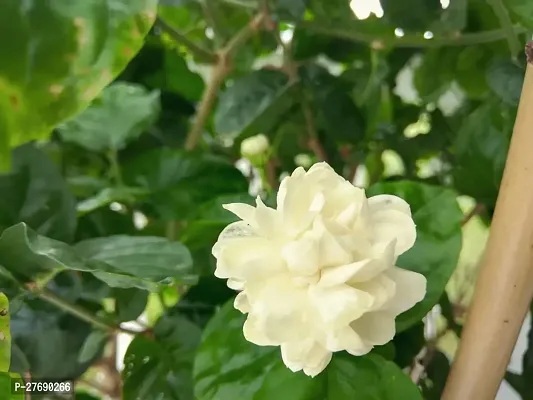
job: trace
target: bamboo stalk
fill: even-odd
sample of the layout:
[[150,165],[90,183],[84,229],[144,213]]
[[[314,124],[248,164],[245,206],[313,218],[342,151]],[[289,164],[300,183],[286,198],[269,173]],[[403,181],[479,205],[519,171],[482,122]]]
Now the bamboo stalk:
[[459,348],[441,400],[494,400],[503,377],[533,295],[533,157],[531,153],[533,148],[533,69],[530,44],[526,50],[528,61],[519,107],[489,237],[475,291],[473,301],[462,336]]

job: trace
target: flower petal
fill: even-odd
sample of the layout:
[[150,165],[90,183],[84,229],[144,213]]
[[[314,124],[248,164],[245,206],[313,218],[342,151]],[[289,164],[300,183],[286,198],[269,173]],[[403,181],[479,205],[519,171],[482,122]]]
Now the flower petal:
[[383,210],[372,213],[369,223],[372,229],[374,243],[384,242],[388,243],[396,239],[396,246],[395,255],[398,256],[410,249],[414,245],[416,238],[416,227],[411,217],[402,212],[390,209],[392,210]]
[[303,370],[306,375],[313,377],[317,375],[324,370],[331,360],[332,356],[331,352],[327,350],[312,338],[309,339],[286,343],[281,344],[281,351],[282,359],[285,364],[291,371],[295,372]]
[[351,351],[363,354],[371,350],[372,346],[364,342],[362,338],[349,326],[345,326],[341,328],[329,331],[326,340],[326,348],[333,352],[341,351],[350,349]]
[[264,322],[256,316],[252,314],[248,314],[247,318],[243,326],[243,334],[246,340],[257,345],[262,346],[279,345],[279,343],[276,343],[270,340],[266,335],[263,328]]
[[229,211],[234,214],[243,221],[247,223],[252,223],[255,219],[255,207],[244,203],[231,203],[222,205],[223,208]]
[[310,232],[306,232],[299,240],[287,243],[282,249],[282,255],[290,271],[296,274],[307,276],[310,276],[318,271],[319,263],[319,258],[318,239]]
[[381,308],[390,301],[395,295],[397,290],[395,281],[387,276],[385,272],[368,281],[351,283],[352,286],[368,294],[373,300],[372,304],[368,311],[376,310]]
[[282,226],[281,222],[280,215],[277,210],[267,207],[263,202],[259,195],[256,199],[257,208],[255,210],[255,222],[258,230],[258,234],[264,237],[270,238],[274,238],[282,232]]
[[332,287],[322,287],[314,285],[309,288],[309,296],[319,314],[325,324],[332,329],[336,329],[345,326],[362,315],[369,310],[373,303],[373,299],[371,295],[365,292],[346,285],[339,285]]
[[352,256],[349,251],[346,250],[336,238],[336,237],[327,230],[322,218],[319,216],[314,220],[313,231],[319,238],[319,266],[322,268],[340,265],[344,265],[350,263],[352,260]]
[[304,175],[296,178],[290,177],[286,185],[286,192],[283,204],[282,213],[284,226],[288,236],[292,237],[296,236],[309,227],[315,217],[321,210],[325,202],[324,194],[320,192],[318,187],[313,185]]
[[246,286],[246,294],[254,313],[261,316],[261,318],[264,322],[263,329],[267,337],[271,340],[277,343],[298,340],[307,335],[312,327],[312,310],[307,298],[307,292],[304,288],[294,285],[288,274],[277,274],[271,278],[259,281],[248,282]]
[[387,277],[394,281],[396,286],[396,291],[394,296],[387,303],[384,307],[396,315],[398,315],[410,309],[417,303],[423,300],[426,294],[427,279],[421,274],[401,268],[395,267],[388,270],[384,273]]
[[352,263],[335,267],[326,268],[321,271],[321,277],[318,283],[319,286],[328,287],[339,285],[350,281],[363,282],[371,279],[385,270],[387,266],[382,261],[375,259],[366,259]]
[[395,315],[389,312],[378,311],[380,312],[370,312],[365,314],[350,324],[351,328],[361,337],[363,341],[372,345],[383,345],[392,340],[395,334]]
[[239,291],[244,289],[244,286],[245,282],[243,281],[232,279],[228,279],[227,281],[227,285],[230,289],[237,290]]
[[381,210],[395,210],[403,213],[411,217],[411,212],[410,205],[406,201],[401,198],[397,196],[391,195],[377,195],[372,197],[368,198],[368,202],[369,208],[372,213],[377,212]]
[[216,265],[215,276],[221,278],[232,278],[237,280],[246,281],[252,279],[259,279],[277,272],[283,268],[283,263],[276,250],[268,240],[256,237],[230,239],[220,243],[217,252],[217,261]]
[[246,295],[244,291],[239,293],[238,293],[234,301],[234,308],[241,312],[245,314],[249,312],[251,308]]

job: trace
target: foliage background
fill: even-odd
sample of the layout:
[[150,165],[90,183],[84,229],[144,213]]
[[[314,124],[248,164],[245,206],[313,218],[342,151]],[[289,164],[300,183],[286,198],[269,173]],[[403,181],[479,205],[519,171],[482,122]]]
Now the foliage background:
[[[10,296],[12,312],[12,371],[38,378],[74,378],[78,383],[80,399],[269,399],[353,399],[414,399],[412,380],[419,385],[424,399],[439,399],[453,357],[498,190],[521,89],[525,64],[522,48],[533,29],[533,6],[523,0],[431,0],[381,1],[382,13],[377,2],[353,1],[362,20],[357,18],[348,0],[189,0],[87,1],[87,7],[59,1],[19,10],[16,0],[8,0],[0,14],[0,154],[4,171],[0,178],[0,288]],[[358,359],[337,355],[324,374],[312,381],[281,366],[278,352],[248,344],[241,336],[242,318],[228,305],[235,294],[211,274],[214,266],[210,250],[221,229],[233,219],[220,205],[232,201],[251,202],[258,193],[271,202],[280,178],[307,159],[328,161],[338,173],[374,193],[392,193],[403,197],[411,204],[420,235],[414,248],[399,260],[401,266],[426,274],[430,286],[425,301],[398,318],[399,333],[392,343]],[[522,375],[509,372],[507,379],[525,400],[533,396],[531,348],[525,352]],[[240,142],[261,132],[269,138],[272,147],[252,164],[240,155]],[[372,4],[374,15],[360,11]],[[27,43],[40,43],[32,54]]]

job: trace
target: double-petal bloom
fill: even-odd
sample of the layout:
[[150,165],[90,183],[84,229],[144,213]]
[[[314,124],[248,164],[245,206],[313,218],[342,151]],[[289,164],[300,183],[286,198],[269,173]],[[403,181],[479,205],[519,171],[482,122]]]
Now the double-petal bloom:
[[330,362],[333,352],[345,350],[353,355],[364,355],[377,345],[384,345],[395,336],[395,317],[425,298],[426,280],[423,275],[395,266],[397,257],[412,247],[416,238],[416,229],[408,204],[398,196],[378,195],[367,199],[364,190],[354,186],[340,176],[326,163],[317,163],[306,172],[303,168],[298,168],[282,181],[277,196],[277,209],[268,208],[258,197],[256,206],[236,203],[223,206],[242,220],[226,226],[212,250],[217,260],[215,275],[226,280],[229,287],[239,292],[234,303],[235,308],[248,315],[243,330],[246,340],[261,346],[280,346],[283,362],[293,371],[301,371],[310,376],[318,375]]

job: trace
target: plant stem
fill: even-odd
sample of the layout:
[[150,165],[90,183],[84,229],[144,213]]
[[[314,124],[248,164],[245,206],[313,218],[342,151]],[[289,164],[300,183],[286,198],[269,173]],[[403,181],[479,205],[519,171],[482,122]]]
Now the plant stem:
[[117,186],[124,186],[122,175],[120,167],[118,160],[118,155],[116,149],[112,149],[108,151],[107,156],[111,169],[111,173],[114,179]]
[[202,95],[202,97],[198,107],[192,127],[187,136],[184,147],[188,151],[193,150],[199,142],[210,113],[215,103],[216,97],[219,89],[231,69],[228,64],[228,59],[225,57],[221,57],[216,65],[213,69],[210,79]]
[[216,62],[217,58],[216,54],[209,51],[196,44],[181,33],[176,30],[161,18],[157,16],[156,22],[156,26],[158,26],[165,32],[174,40],[179,43],[188,48],[190,51],[197,59],[207,63],[212,64]]
[[41,288],[31,285],[26,285],[26,289],[31,293],[37,296],[41,299],[80,319],[94,326],[110,332],[114,332],[118,331],[130,334],[138,334],[139,332],[129,330],[112,324],[96,316],[90,312],[76,305],[72,304],[57,296],[52,292],[45,288]]
[[[376,47],[396,47],[419,48],[432,47],[455,46],[462,46],[473,45],[492,42],[505,39],[508,37],[506,30],[502,29],[489,30],[482,32],[461,34],[454,37],[426,39],[422,37],[414,36],[406,36],[399,38],[389,36],[381,38],[378,36],[357,31],[352,28],[339,26],[326,21],[303,21],[297,25],[310,31],[357,42],[363,42],[375,45],[380,42],[381,46]],[[521,27],[512,27],[514,35],[526,32],[526,29]]]
[[481,214],[485,211],[485,207],[482,203],[477,203],[474,207],[463,219],[461,223],[461,226],[465,226],[472,218]]
[[193,125],[187,136],[184,148],[189,151],[194,149],[199,142],[209,115],[214,105],[218,91],[220,87],[226,78],[233,70],[233,57],[235,53],[261,26],[264,19],[264,14],[260,12],[242,29],[217,53],[217,62],[213,69],[210,80],[202,96]]
[[498,18],[503,31],[505,33],[511,54],[511,55],[515,60],[521,49],[521,45],[516,34],[510,17],[508,11],[502,1],[503,0],[488,0],[494,12]]
[[32,293],[36,295],[43,300],[80,319],[106,331],[113,332],[116,328],[112,325],[78,306],[70,303],[60,298],[47,289],[42,289],[38,291],[32,291]]

